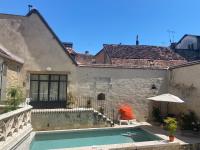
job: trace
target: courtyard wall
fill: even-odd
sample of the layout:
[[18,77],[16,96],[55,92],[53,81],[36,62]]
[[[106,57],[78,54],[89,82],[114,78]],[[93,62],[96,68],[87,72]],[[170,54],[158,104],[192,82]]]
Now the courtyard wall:
[[[147,98],[159,94],[167,92],[167,80],[166,76],[167,70],[150,69],[138,68],[126,68],[104,67],[91,67],[83,66],[77,68],[77,95],[88,96],[94,98],[92,99],[97,99],[98,94],[102,93],[105,94],[106,101],[111,101],[115,108],[119,108],[120,104],[127,103],[131,104],[133,106],[136,116],[137,120],[142,121],[149,119],[151,112],[151,102],[145,98]],[[154,84],[157,89],[151,89]]]
[[181,112],[186,112],[189,110],[191,110],[195,112],[198,117],[200,117],[200,92],[200,84],[199,80],[200,74],[200,63],[195,63],[191,65],[182,66],[173,68],[169,71],[169,92],[179,97],[185,101],[185,103],[181,104],[170,104],[169,107],[169,111],[174,113],[177,114]]

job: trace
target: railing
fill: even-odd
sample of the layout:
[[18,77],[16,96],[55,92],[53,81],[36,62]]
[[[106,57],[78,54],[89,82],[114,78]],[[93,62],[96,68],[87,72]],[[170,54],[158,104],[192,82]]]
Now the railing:
[[48,109],[59,108],[66,108],[66,100],[61,100],[63,101],[59,100],[61,101],[31,101],[28,103],[32,106],[33,106],[34,109],[39,109],[44,108],[42,109],[47,109],[50,108]]
[[16,110],[6,113],[0,115],[0,142],[6,141],[8,137],[12,137],[13,134],[18,133],[31,123],[31,106],[25,106],[27,107],[20,108]]
[[81,108],[92,108],[104,115],[108,118],[112,120],[113,121],[117,120],[117,108],[116,104],[112,101],[106,100],[98,100],[91,97],[85,96],[75,96],[74,98],[73,96],[73,101],[68,100],[66,101],[30,101],[29,105],[30,104],[35,109],[44,109],[67,108],[69,109],[74,108],[72,109]]
[[66,105],[68,106],[66,107],[73,108],[92,108],[104,115],[108,118],[112,120],[114,123],[117,119],[117,108],[116,104],[112,101],[104,100],[100,100],[94,99],[90,97],[82,96],[77,97],[73,98],[75,99],[73,104]]

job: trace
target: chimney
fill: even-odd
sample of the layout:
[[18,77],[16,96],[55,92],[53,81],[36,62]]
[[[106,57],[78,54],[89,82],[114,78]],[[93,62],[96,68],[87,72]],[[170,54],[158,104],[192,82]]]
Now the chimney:
[[63,42],[63,46],[66,48],[71,48],[72,50],[73,46],[73,43],[71,42]]
[[136,45],[139,45],[138,34],[136,37]]
[[28,7],[28,11],[29,13],[32,9],[33,7],[34,6],[29,4]]
[[170,46],[171,49],[175,51],[176,49],[176,44],[178,43],[172,42]]

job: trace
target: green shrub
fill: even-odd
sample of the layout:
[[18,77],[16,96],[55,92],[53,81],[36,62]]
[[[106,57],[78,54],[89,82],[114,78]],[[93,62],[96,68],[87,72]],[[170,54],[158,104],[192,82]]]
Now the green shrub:
[[196,115],[193,111],[190,111],[186,114],[182,113],[180,116],[179,122],[180,126],[181,129],[184,130],[193,130],[193,125],[191,124],[197,124],[198,120],[197,116]]
[[73,92],[69,92],[67,96],[67,105],[75,104],[75,98],[73,94],[71,93]]
[[177,123],[176,118],[168,117],[165,119],[164,118],[165,125],[166,123],[166,128],[169,133],[170,136],[173,136],[175,134],[177,127]]
[[158,122],[162,122],[162,119],[160,109],[156,107],[153,107],[152,115],[153,115],[155,121]]
[[14,110],[16,110],[20,104],[21,103],[24,101],[23,93],[21,88],[19,87],[9,87],[11,88],[7,89],[7,106],[5,110],[6,112]]

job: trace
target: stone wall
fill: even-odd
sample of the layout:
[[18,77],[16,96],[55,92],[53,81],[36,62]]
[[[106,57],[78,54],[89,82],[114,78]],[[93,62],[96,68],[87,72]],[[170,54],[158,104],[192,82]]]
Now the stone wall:
[[[97,67],[78,67],[77,70],[77,91],[78,95],[89,96],[95,99],[99,93],[104,93],[106,97],[106,101],[111,101],[116,109],[119,105],[123,103],[127,103],[132,104],[134,110],[137,118],[140,122],[148,119],[151,110],[149,102],[146,98],[162,93],[165,93],[167,89],[166,76],[166,70],[162,70],[140,69],[120,69],[108,67],[109,68],[103,67],[105,68]],[[152,85],[156,85],[156,89],[152,89]]]
[[198,117],[200,117],[200,93],[200,84],[199,80],[200,74],[200,64],[195,64],[197,65],[193,65],[177,68],[173,68],[175,69],[170,70],[169,75],[169,92],[179,97],[185,101],[185,103],[181,104],[170,104],[169,107],[169,111],[174,113],[177,114],[181,112],[186,112],[187,110],[191,110],[195,112]]
[[83,109],[85,110],[79,109],[49,109],[45,110],[32,110],[32,114],[31,118],[32,122],[32,126],[34,130],[56,130],[69,129],[86,128],[103,127],[110,126],[110,124],[103,118],[96,113],[95,113],[93,109]]
[[1,95],[1,101],[5,101],[6,99],[7,89],[13,86],[16,87],[23,87],[23,82],[20,71],[22,66],[22,65],[10,60],[4,59],[4,65],[2,74],[2,78]]

